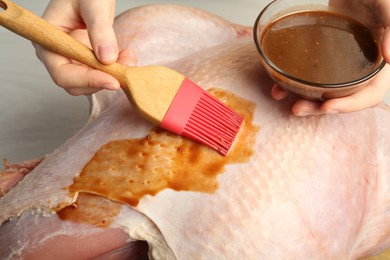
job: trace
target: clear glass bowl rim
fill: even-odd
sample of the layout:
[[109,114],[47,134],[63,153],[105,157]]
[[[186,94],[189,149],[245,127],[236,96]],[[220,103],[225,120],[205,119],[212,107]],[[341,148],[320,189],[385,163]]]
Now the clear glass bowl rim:
[[305,85],[309,85],[314,87],[333,88],[343,88],[352,86],[360,84],[370,79],[380,72],[385,65],[386,65],[386,61],[382,57],[381,61],[372,72],[365,76],[361,78],[351,81],[339,83],[320,83],[308,81],[295,77],[285,72],[276,66],[272,61],[268,59],[264,52],[262,50],[260,41],[258,33],[258,28],[259,22],[263,15],[274,3],[280,0],[274,0],[264,7],[257,17],[254,24],[253,31],[253,36],[256,47],[263,60],[267,63],[269,67],[273,69],[276,72],[289,79],[300,83]]

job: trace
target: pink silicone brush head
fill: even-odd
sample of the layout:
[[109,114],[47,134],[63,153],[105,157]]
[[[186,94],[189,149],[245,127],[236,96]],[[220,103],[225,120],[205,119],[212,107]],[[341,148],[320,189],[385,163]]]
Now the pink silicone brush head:
[[160,127],[199,142],[208,146],[226,156],[231,149],[242,122],[243,117],[188,79],[184,79],[182,84],[166,114],[160,125]]

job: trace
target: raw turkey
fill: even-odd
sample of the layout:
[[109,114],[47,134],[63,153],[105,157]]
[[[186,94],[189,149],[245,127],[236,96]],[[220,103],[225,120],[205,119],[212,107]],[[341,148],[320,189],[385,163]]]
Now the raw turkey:
[[178,70],[244,116],[244,122],[231,153],[226,158],[206,147],[153,126],[135,114],[123,93],[102,91],[93,96],[91,119],[77,134],[51,153],[28,175],[0,199],[0,255],[2,259],[146,259],[300,259],[356,259],[381,252],[390,245],[390,108],[385,105],[355,113],[306,117],[301,118],[291,115],[290,110],[293,98],[278,103],[270,97],[271,82],[260,65],[252,37],[250,28],[234,24],[197,9],[166,5],[141,7],[127,11],[115,19],[115,29],[121,49],[129,48],[138,55],[138,65],[161,64]]

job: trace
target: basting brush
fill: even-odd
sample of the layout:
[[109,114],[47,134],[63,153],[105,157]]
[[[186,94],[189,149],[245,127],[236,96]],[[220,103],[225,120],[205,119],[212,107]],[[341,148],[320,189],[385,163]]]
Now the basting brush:
[[243,119],[241,116],[181,74],[167,67],[159,66],[128,67],[117,63],[106,65],[101,64],[95,56],[92,50],[67,34],[34,14],[8,0],[0,0],[0,24],[17,34],[52,51],[114,76],[120,83],[121,87],[134,108],[138,113],[152,123],[172,132],[199,142],[208,146],[224,155],[228,155]]

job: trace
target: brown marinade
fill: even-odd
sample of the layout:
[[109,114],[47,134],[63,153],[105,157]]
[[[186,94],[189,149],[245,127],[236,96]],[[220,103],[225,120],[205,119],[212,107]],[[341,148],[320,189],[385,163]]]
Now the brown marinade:
[[121,140],[114,140],[101,147],[83,169],[79,176],[75,177],[74,182],[69,188],[70,193],[82,192],[99,195],[115,201],[133,206],[137,206],[140,200],[147,195],[153,196],[165,189],[171,189],[177,191],[191,191],[213,193],[219,188],[218,175],[224,172],[226,165],[247,162],[254,152],[253,148],[259,127],[252,124],[255,104],[239,97],[227,91],[213,88],[210,92],[216,97],[223,100],[226,104],[244,116],[244,121],[237,136],[235,144],[229,155],[225,157],[208,147],[158,128],[153,128],[148,135],[142,138]]
[[306,11],[291,14],[283,17],[275,21],[268,26],[262,36],[261,43],[265,54],[272,63],[282,71],[292,76],[310,82],[326,84],[344,83],[363,78],[373,71],[380,58],[380,54],[377,42],[372,32],[365,27],[362,23],[342,15],[326,11]]

